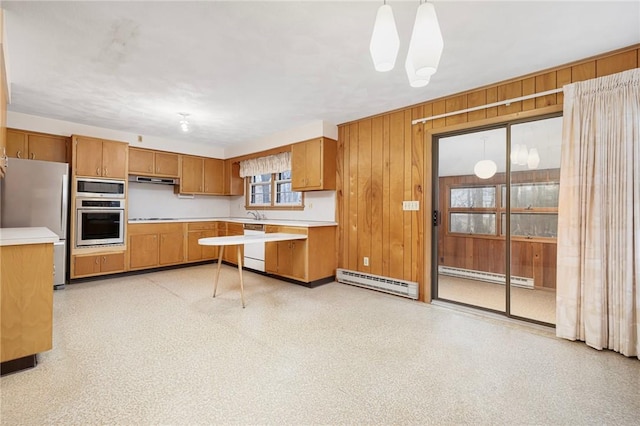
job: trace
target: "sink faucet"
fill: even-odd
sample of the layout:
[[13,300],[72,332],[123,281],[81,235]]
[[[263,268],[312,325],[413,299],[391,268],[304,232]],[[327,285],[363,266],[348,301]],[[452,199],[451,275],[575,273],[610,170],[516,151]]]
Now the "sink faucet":
[[258,220],[262,218],[261,217],[260,213],[256,210],[257,211],[248,211],[247,214],[248,216],[249,214],[253,216],[254,220]]

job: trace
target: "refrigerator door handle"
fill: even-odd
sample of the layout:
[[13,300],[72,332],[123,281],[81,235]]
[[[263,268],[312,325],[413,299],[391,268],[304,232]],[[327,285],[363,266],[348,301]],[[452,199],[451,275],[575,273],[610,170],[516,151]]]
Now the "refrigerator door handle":
[[66,239],[67,229],[67,221],[65,220],[67,215],[65,214],[68,210],[68,175],[64,174],[62,177],[61,205],[60,217],[62,234],[64,235],[64,239]]

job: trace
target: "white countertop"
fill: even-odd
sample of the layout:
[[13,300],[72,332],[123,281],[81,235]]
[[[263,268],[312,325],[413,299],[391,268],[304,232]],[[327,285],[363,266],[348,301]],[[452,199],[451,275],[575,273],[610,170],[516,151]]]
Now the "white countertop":
[[307,235],[302,234],[280,233],[268,233],[264,234],[244,235],[232,236],[214,237],[200,238],[197,242],[201,245],[228,246],[226,245],[243,245],[248,244],[281,241],[307,239]]
[[257,220],[249,218],[235,217],[208,217],[206,218],[168,218],[152,219],[130,218],[128,221],[129,224],[144,223],[156,223],[179,222],[193,222],[214,221],[218,221],[238,223],[249,223],[271,225],[278,225],[304,227],[313,227],[338,226],[337,222],[321,221],[290,220],[276,219],[269,219]]
[[23,228],[0,228],[0,246],[23,245],[49,243],[54,243],[59,241],[58,235],[44,227],[25,227]]

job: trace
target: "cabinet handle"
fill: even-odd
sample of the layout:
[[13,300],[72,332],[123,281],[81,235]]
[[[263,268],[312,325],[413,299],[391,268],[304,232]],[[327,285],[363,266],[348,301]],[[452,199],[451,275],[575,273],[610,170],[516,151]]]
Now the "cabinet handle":
[[107,259],[106,256],[103,256],[103,263],[107,263]]
[[100,169],[98,166],[96,169],[96,175],[100,176]]
[[35,160],[36,159],[36,155],[35,153],[31,153],[31,159]]
[[108,170],[106,167],[104,170],[104,176],[108,176]]
[[18,159],[22,158],[21,156],[21,152],[19,149],[16,154],[16,156]]
[[99,264],[99,257],[96,257],[95,262],[97,264]]

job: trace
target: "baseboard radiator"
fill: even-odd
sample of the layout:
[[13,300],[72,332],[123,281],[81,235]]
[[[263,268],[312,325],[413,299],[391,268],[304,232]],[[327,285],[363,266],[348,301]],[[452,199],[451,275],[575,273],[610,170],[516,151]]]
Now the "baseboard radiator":
[[338,268],[336,272],[336,281],[347,284],[371,289],[384,292],[409,298],[416,300],[418,299],[418,283],[410,281],[396,279]]
[[[449,276],[495,283],[504,285],[506,281],[505,274],[501,274],[483,271],[472,270],[440,265],[438,269],[439,274]],[[534,282],[533,278],[521,277],[511,275],[511,285],[519,287],[533,289],[534,287]]]

